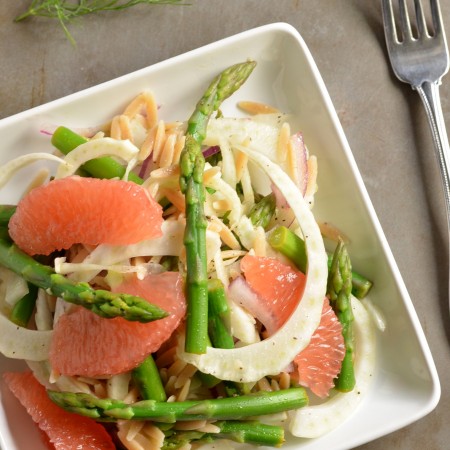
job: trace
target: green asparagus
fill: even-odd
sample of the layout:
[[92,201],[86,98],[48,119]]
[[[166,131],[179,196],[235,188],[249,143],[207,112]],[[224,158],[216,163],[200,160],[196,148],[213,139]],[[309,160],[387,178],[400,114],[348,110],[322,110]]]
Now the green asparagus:
[[38,291],[38,287],[28,282],[28,292],[21,298],[16,302],[11,312],[10,316],[10,320],[18,325],[22,327],[26,327],[33,313],[35,308]]
[[[234,340],[228,328],[227,324],[229,320],[230,310],[227,300],[224,285],[219,279],[211,279],[208,284],[208,320],[209,324],[208,329],[212,347],[228,349],[234,348]],[[225,395],[230,396],[240,395],[244,393],[245,385],[225,380],[223,384]],[[213,375],[205,375],[211,377]]]
[[284,442],[284,430],[282,426],[268,425],[253,421],[216,421],[213,425],[218,428],[217,433],[207,433],[196,430],[194,431],[186,431],[170,430],[165,432],[166,436],[162,450],[173,450],[181,448],[185,445],[190,443],[199,442],[203,443],[212,442],[217,439],[225,439],[232,440],[236,442],[275,447],[281,447]]
[[203,171],[205,162],[201,149],[201,145],[206,135],[208,121],[213,113],[218,110],[222,102],[236,91],[248,77],[255,66],[255,62],[249,61],[244,63],[237,64],[227,69],[216,77],[197,104],[195,109],[188,122],[185,145],[180,158],[180,189],[185,194],[186,212],[186,226],[184,240],[186,251],[187,277],[186,287],[187,309],[185,351],[192,353],[204,353],[207,347],[208,329],[207,311],[208,307],[206,256],[206,228],[207,224],[203,205],[205,198],[205,190],[203,184]]
[[296,234],[284,226],[279,226],[271,232],[268,238],[269,244],[276,250],[280,252],[294,263],[301,272],[306,273],[307,261],[306,250],[304,241]]
[[[212,346],[216,348],[234,348],[234,341],[226,326],[226,316],[230,313],[227,305],[223,285],[218,279],[209,280],[208,305],[208,328],[209,332],[208,339],[208,346]],[[245,385],[226,380],[224,381],[210,374],[197,371],[197,375],[201,381],[202,385],[210,389],[216,387],[220,390],[223,386],[223,395],[230,396],[240,395],[248,392],[244,392]]]
[[[268,425],[257,422],[242,421],[223,421],[214,423],[220,428],[219,436],[223,438],[227,438],[240,443],[250,443],[256,445],[263,445],[276,447],[280,447],[284,442],[284,429],[280,426]],[[211,432],[210,437],[216,437]]]
[[[352,295],[359,299],[365,298],[368,294],[373,285],[373,283],[365,277],[357,272],[352,271]],[[331,265],[332,258],[330,254],[329,261],[329,265]]]
[[0,264],[20,275],[28,282],[48,291],[51,295],[59,297],[68,302],[80,305],[103,317],[108,318],[120,316],[131,321],[148,322],[166,317],[168,315],[165,311],[141,298],[127,294],[115,293],[104,290],[96,290],[86,283],[76,283],[59,274],[56,274],[52,268],[38,262],[22,251],[10,240],[0,239]]
[[178,402],[158,402],[154,400],[145,400],[132,404],[128,404],[121,401],[107,398],[100,399],[89,394],[47,390],[50,400],[68,411],[102,421],[129,420],[150,420],[158,422],[173,423],[177,421],[214,419],[221,420],[237,420],[247,417],[264,415],[301,408],[307,405],[308,397],[304,388],[291,388],[277,391],[263,391],[253,394],[227,398],[219,398],[203,400],[190,400]]
[[139,390],[141,397],[145,400],[153,400],[162,402],[167,400],[167,397],[157,366],[151,354],[138,366],[132,370],[132,377]]
[[3,227],[7,227],[12,216],[15,213],[16,209],[16,205],[0,205],[0,226]]
[[[269,244],[276,250],[280,252],[291,260],[297,267],[301,271],[305,273],[307,265],[305,243],[300,237],[286,227],[284,226],[280,226],[271,232],[268,238]],[[362,275],[352,270],[352,293],[356,298],[361,299],[365,297],[373,286],[372,282]],[[333,257],[333,255],[329,255],[328,260],[328,266],[330,270]]]
[[251,209],[249,213],[249,217],[251,221],[254,226],[260,226],[265,229],[270,222],[275,212],[276,204],[275,197],[273,193],[271,193],[264,197],[256,203]]
[[[87,161],[81,168],[84,171],[94,178],[122,178],[126,171],[125,167],[123,166],[113,158],[105,156]],[[51,143],[59,150],[66,155],[80,145],[89,141],[84,137],[79,135],[66,127],[60,126],[53,132]],[[143,184],[143,179],[131,171],[128,176],[128,180],[139,184]]]
[[226,324],[230,313],[230,311],[226,297],[224,286],[220,280],[214,279],[209,281],[208,286],[208,297],[209,335],[212,345],[216,348],[234,348],[234,341],[232,336],[229,332]]
[[344,242],[340,239],[335,250],[328,278],[327,289],[327,295],[334,310],[342,326],[342,333],[344,338],[345,350],[345,354],[340,373],[335,381],[335,388],[346,393],[354,388],[355,380],[353,361],[353,330],[352,326],[353,318],[353,312],[351,306],[351,297],[352,281],[351,263]]

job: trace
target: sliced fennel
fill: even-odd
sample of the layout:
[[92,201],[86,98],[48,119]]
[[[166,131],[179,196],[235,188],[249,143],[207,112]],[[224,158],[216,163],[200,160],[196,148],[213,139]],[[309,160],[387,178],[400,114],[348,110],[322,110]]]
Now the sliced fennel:
[[225,136],[219,136],[218,145],[220,146],[222,158],[222,162],[221,166],[223,175],[222,176],[223,181],[225,182],[234,190],[236,186],[237,181],[236,177],[236,173],[235,162],[233,152],[229,143]]
[[242,144],[246,142],[251,142],[252,147],[257,148],[262,153],[274,162],[278,162],[276,152],[279,134],[281,127],[275,116],[271,116],[265,123],[245,118],[221,118],[211,119],[208,126],[207,134],[204,145],[220,145],[226,137],[227,141],[232,138],[234,142],[238,142]]
[[1,279],[4,286],[3,299],[7,305],[11,307],[15,305],[17,301],[29,292],[27,283],[22,276],[19,275],[8,269],[2,267],[2,275]]
[[48,300],[48,294],[43,289],[39,289],[36,301],[36,312],[34,318],[37,330],[42,331],[47,331],[53,329],[53,319],[52,312],[50,309]]
[[[257,148],[259,152],[263,154],[272,161],[280,165],[287,174],[286,161],[281,161],[277,156],[277,147],[281,126],[280,120],[278,115],[268,115],[264,121],[250,120],[246,118],[221,118],[211,119],[208,126],[207,136],[205,140],[205,145],[218,145],[223,146],[226,140],[228,147],[234,148],[238,145],[244,145],[250,141],[253,148]],[[252,176],[254,190],[262,195],[267,195],[270,191],[270,185],[267,175],[259,168],[253,164],[249,164],[249,170]],[[225,160],[222,165],[225,166]],[[226,169],[224,166],[224,174]]]
[[104,156],[115,156],[120,158],[126,162],[136,162],[135,158],[136,158],[139,152],[138,148],[128,140],[118,140],[107,137],[103,138],[93,139],[85,143],[80,145],[65,156],[64,161],[58,168],[55,178],[63,178],[74,174],[83,164],[92,159]]
[[20,156],[8,162],[0,167],[0,188],[4,186],[14,175],[18,171],[28,165],[41,160],[45,160],[54,161],[60,163],[61,171],[66,167],[67,163],[62,159],[52,154],[46,153],[41,153],[32,153]]
[[239,221],[234,231],[237,235],[243,247],[249,250],[253,247],[256,237],[256,230],[249,217],[244,215]]
[[[78,281],[84,281],[88,282],[100,272],[101,268],[93,269],[93,265],[104,267],[114,265],[135,257],[146,256],[180,256],[183,249],[183,238],[185,225],[183,221],[167,220],[163,222],[161,229],[163,234],[160,238],[146,240],[135,244],[123,246],[117,246],[104,244],[100,245],[95,249],[90,254],[80,265],[80,270],[70,276],[72,279]],[[207,230],[207,249],[208,261],[209,263],[220,248],[221,242],[218,234]],[[82,264],[85,264],[85,270],[82,269]]]
[[205,354],[197,354],[187,353],[179,347],[179,357],[205,373],[209,373],[221,379],[242,382],[249,382],[256,381],[267,375],[272,375],[280,373],[308,343],[320,320],[324,296],[326,292],[327,272],[327,257],[319,229],[312,214],[298,189],[282,168],[260,153],[242,146],[241,150],[266,173],[283,194],[293,211],[301,227],[305,239],[308,262],[307,276],[303,296],[297,307],[285,325],[269,338],[257,343],[234,349],[220,349],[209,347]]
[[152,263],[148,263],[135,265],[123,264],[115,264],[109,265],[81,263],[74,263],[66,262],[66,257],[55,258],[54,264],[55,272],[64,275],[76,272],[82,272],[91,271],[100,272],[104,270],[119,273],[135,273],[139,279],[143,279],[148,272],[149,274],[149,270],[152,266]]
[[5,317],[4,315],[0,314],[0,352],[5,356],[9,358],[37,361],[42,361],[48,359],[50,344],[52,335],[52,331],[40,331],[32,330],[18,326]]
[[352,297],[352,306],[354,317],[355,347],[355,366],[356,384],[353,390],[347,393],[338,393],[328,401],[319,405],[308,406],[293,412],[289,428],[292,434],[297,437],[312,438],[320,437],[341,425],[355,410],[368,390],[374,375],[375,367],[375,330],[369,313],[365,308],[356,298]]
[[242,344],[252,344],[260,342],[260,336],[256,329],[256,319],[234,301],[232,299],[228,299],[230,310],[230,322],[231,334]]

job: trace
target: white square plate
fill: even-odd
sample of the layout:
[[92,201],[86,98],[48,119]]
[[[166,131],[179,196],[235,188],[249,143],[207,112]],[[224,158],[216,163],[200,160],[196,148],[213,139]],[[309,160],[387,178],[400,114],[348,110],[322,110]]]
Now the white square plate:
[[[330,221],[352,239],[349,249],[354,268],[375,282],[370,298],[386,315],[387,331],[379,333],[376,375],[370,391],[357,410],[342,426],[326,436],[315,440],[288,439],[285,450],[341,449],[354,447],[382,436],[416,421],[434,409],[440,397],[440,387],[435,367],[417,317],[378,221],[332,104],[317,68],[303,40],[294,28],[285,24],[272,24],[242,33],[100,85],[0,121],[0,164],[27,152],[49,151],[48,138],[38,131],[50,125],[65,125],[69,127],[87,127],[103,123],[119,112],[136,95],[145,90],[152,90],[160,107],[160,115],[167,120],[184,120],[190,115],[198,98],[214,76],[225,67],[250,58],[257,61],[257,67],[247,82],[223,107],[224,115],[240,115],[235,106],[239,99],[267,102],[292,115],[299,130],[303,133],[310,152],[318,157],[319,169],[318,186],[314,211],[318,221]],[[30,419],[2,383],[0,413],[0,444],[4,450],[44,449],[38,434]],[[16,202],[24,187],[22,180],[35,171],[34,167],[22,172],[0,191],[0,203]],[[0,358],[0,373],[24,367],[15,361]]]

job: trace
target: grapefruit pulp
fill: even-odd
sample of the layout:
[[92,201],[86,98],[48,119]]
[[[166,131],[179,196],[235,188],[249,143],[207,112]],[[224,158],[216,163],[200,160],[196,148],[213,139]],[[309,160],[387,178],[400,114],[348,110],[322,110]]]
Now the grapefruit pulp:
[[[241,268],[247,282],[259,298],[261,308],[267,311],[261,316],[268,317],[267,308],[273,319],[273,323],[265,325],[271,334],[282,326],[296,307],[301,297],[305,282],[305,275],[289,266],[274,258],[246,255],[241,261]],[[339,373],[345,353],[345,348],[342,333],[342,327],[327,298],[325,298],[320,322],[307,347],[295,357],[294,362],[298,372],[299,384],[309,388],[313,393],[322,398],[326,397],[334,384],[334,380]]]
[[72,245],[78,243],[93,245],[102,243],[116,245],[126,245],[161,236],[162,208],[147,192],[144,188],[131,182],[118,180],[87,178],[75,176],[53,180],[32,190],[19,203],[16,211],[9,223],[9,232],[12,239],[22,250],[31,255],[39,254],[47,255],[56,250],[67,249]]
[[307,347],[297,355],[294,361],[298,371],[299,383],[303,386],[310,388],[312,392],[321,398],[325,398],[328,394],[330,389],[334,387],[334,380],[340,372],[343,359],[345,355],[345,347],[342,332],[342,326],[330,305],[329,300],[325,297],[322,313],[321,320]]
[[278,329],[284,324],[296,307],[303,292],[305,281],[305,275],[301,272],[293,269],[275,258],[254,256],[247,254],[241,261],[241,268],[247,282],[252,289],[259,297],[261,303],[261,307],[270,310],[272,314],[274,322],[270,327],[272,329]]
[[102,425],[89,418],[65,411],[50,400],[44,387],[39,383],[31,372],[16,373],[8,372],[3,374],[4,379],[9,388],[25,408],[35,422],[48,438],[44,440],[46,444],[50,443],[57,450],[75,450],[83,448],[95,450],[116,450],[111,438]]
[[151,274],[140,280],[134,276],[125,281],[114,290],[139,296],[169,312],[169,317],[148,323],[131,322],[119,317],[110,319],[103,318],[85,309],[80,307],[60,317],[55,326],[50,351],[50,362],[53,369],[64,375],[81,375],[92,377],[122,373],[131,370],[141,363],[149,354],[155,352],[171,335],[178,326],[185,314],[186,304],[183,292],[183,282],[181,276],[174,272],[166,272],[158,274]]

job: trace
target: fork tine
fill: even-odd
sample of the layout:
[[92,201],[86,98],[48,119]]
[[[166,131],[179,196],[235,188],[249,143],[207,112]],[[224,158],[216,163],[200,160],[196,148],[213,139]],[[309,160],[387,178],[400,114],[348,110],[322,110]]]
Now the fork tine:
[[430,0],[431,12],[434,29],[434,35],[436,36],[443,33],[443,24],[442,17],[438,0]]
[[402,32],[402,40],[405,41],[409,41],[413,39],[410,22],[406,0],[399,0],[399,5],[400,21]]
[[414,0],[415,9],[417,26],[418,32],[418,37],[424,36],[429,37],[428,29],[427,26],[421,0]]
[[386,35],[388,38],[387,42],[389,46],[394,42],[398,43],[398,39],[396,30],[394,17],[392,4],[392,0],[382,0],[382,10],[384,27]]
[[[381,0],[383,20],[387,49],[392,68],[398,79],[411,85],[413,89],[417,89],[426,83],[434,82],[439,83],[444,75],[448,72],[450,63],[447,41],[446,42],[443,20],[440,13],[439,0],[427,0],[431,10],[431,14],[435,29],[432,33],[432,25],[427,25],[425,8],[422,0],[395,0],[395,5],[393,0]],[[408,4],[413,16],[412,8],[415,8],[415,18],[411,20],[408,12]],[[415,22],[414,27],[417,31],[418,37],[411,27],[411,21]]]

